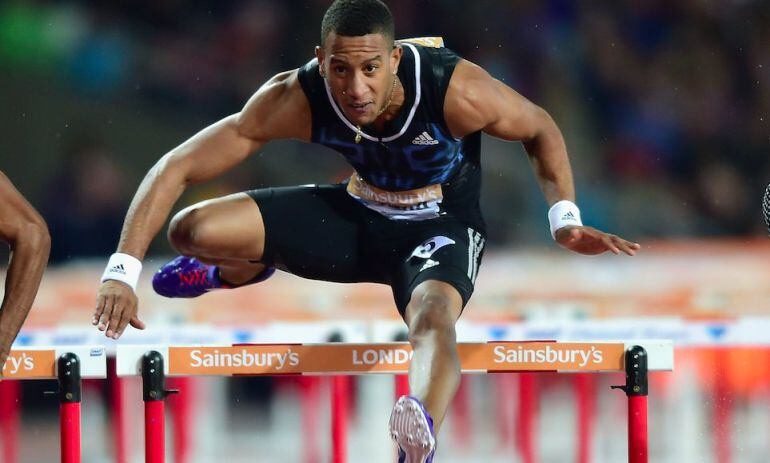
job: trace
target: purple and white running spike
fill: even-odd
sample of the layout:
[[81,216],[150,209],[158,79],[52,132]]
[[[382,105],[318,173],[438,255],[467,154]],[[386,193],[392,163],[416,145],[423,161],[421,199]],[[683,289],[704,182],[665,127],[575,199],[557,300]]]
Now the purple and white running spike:
[[412,396],[402,396],[398,400],[393,409],[390,419],[389,425],[391,437],[398,446],[399,452],[399,463],[432,463],[436,446],[435,434],[432,419],[420,401]]

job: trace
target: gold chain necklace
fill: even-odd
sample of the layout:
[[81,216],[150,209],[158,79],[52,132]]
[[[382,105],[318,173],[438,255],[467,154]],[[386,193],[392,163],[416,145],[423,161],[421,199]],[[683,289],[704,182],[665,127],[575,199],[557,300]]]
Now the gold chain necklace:
[[[390,105],[392,101],[395,91],[397,80],[398,80],[397,75],[394,75],[393,82],[389,98],[387,102],[378,112],[375,117],[375,119],[381,115]],[[355,142],[357,144],[361,142],[362,136],[362,129],[360,125],[356,125],[356,129]]]

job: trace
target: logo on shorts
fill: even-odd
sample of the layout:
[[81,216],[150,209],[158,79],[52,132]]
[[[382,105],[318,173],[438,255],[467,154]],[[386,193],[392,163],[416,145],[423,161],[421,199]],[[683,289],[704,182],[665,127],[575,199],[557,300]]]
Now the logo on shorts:
[[468,270],[467,274],[472,283],[475,283],[481,259],[481,255],[483,251],[485,240],[480,233],[468,227],[469,248],[468,249]]
[[424,259],[428,259],[439,249],[445,246],[455,244],[455,241],[445,236],[434,236],[415,248],[410,257],[416,257]]
[[439,262],[431,259],[428,259],[421,268],[420,271],[421,272],[425,270],[439,265]]

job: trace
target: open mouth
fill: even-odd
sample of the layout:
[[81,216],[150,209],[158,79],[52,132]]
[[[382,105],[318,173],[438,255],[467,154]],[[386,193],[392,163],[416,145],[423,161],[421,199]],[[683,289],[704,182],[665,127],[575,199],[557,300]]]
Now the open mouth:
[[369,106],[373,104],[371,102],[367,102],[365,103],[350,103],[349,106],[354,113],[357,114],[362,114],[360,115],[366,114],[369,110]]

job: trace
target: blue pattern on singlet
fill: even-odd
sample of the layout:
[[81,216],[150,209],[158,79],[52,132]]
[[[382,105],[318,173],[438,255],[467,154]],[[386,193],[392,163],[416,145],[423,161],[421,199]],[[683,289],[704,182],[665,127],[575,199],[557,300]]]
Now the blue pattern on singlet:
[[[314,108],[314,115],[323,114],[323,119],[314,123],[313,142],[326,146],[342,154],[364,180],[376,187],[391,191],[403,191],[446,182],[456,172],[467,156],[464,141],[453,138],[443,122],[443,105],[435,101],[436,89],[430,88],[431,76],[424,75],[429,66],[421,66],[421,97],[413,118],[403,134],[391,141],[370,140],[364,137],[359,143],[355,143],[356,132],[347,125],[334,110],[324,88],[318,94],[317,104],[326,108]],[[416,47],[404,46],[404,52],[398,74],[406,93],[401,113],[391,124],[381,138],[391,137],[401,130],[415,101],[415,59]],[[376,136],[368,126],[362,130],[371,136]],[[425,60],[428,55],[422,55],[421,59]]]
[[[340,152],[353,167],[368,183],[383,189],[393,191],[408,190],[447,181],[464,159],[463,144],[448,135],[436,123],[423,123],[413,120],[411,126],[420,126],[415,129],[411,127],[405,134],[393,141],[380,143],[367,140],[355,144],[354,135],[345,125],[342,131],[327,127],[319,131],[317,142]],[[424,131],[438,144],[428,145],[413,144],[413,140],[423,134]]]

